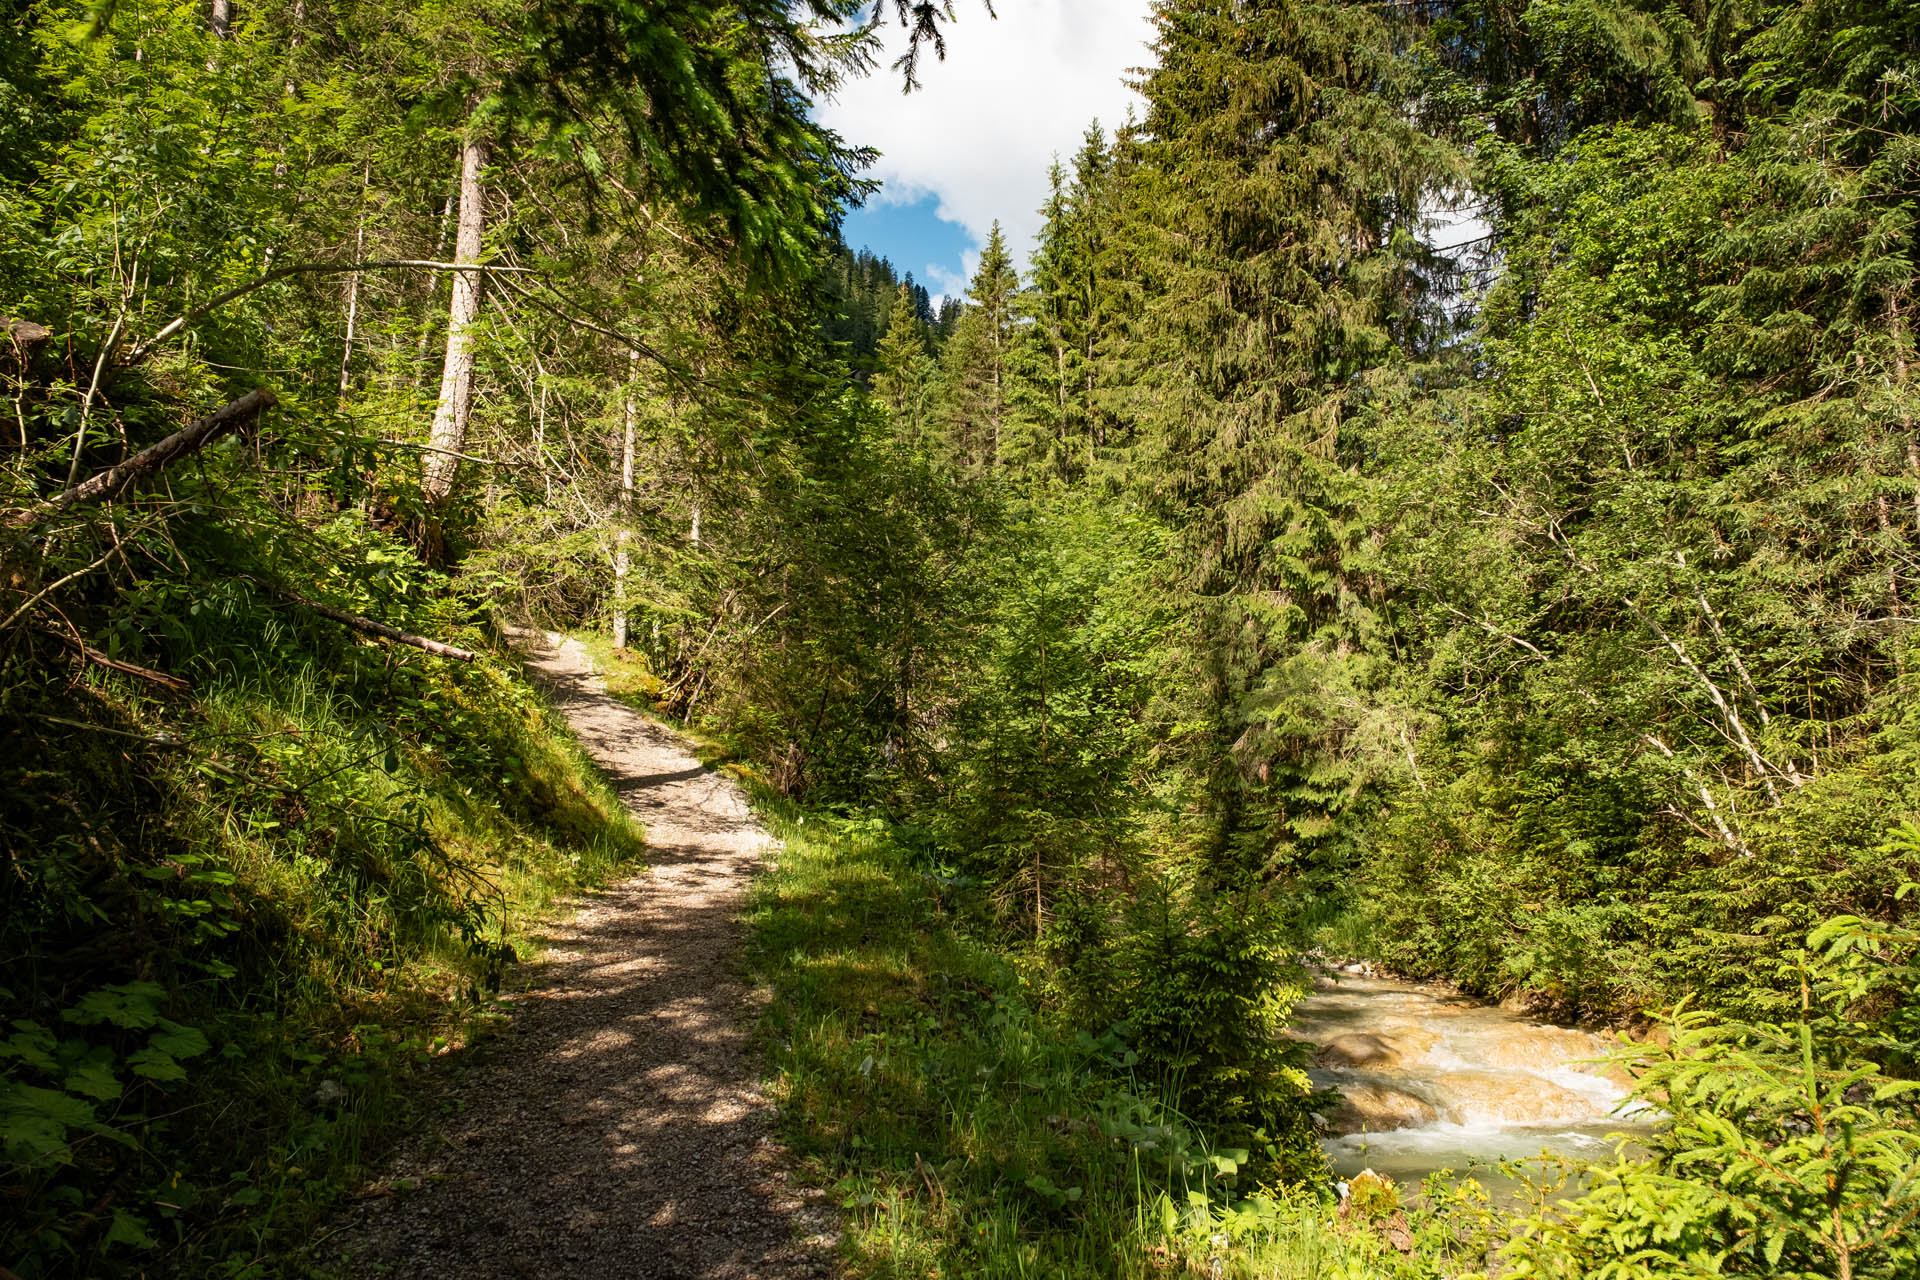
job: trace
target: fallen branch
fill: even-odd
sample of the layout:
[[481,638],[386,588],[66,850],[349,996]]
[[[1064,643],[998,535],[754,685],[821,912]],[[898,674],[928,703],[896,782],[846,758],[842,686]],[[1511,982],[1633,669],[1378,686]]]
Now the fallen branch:
[[111,500],[137,481],[155,473],[177,459],[194,452],[243,425],[276,402],[271,392],[258,388],[122,462],[55,496],[8,518],[7,523],[18,527],[29,525],[73,505]]
[[0,621],[0,632],[4,632],[25,615],[36,605],[60,588],[84,576],[107,563],[120,549],[116,544],[87,566],[69,573],[38,591],[10,613],[4,621]]
[[218,293],[202,305],[174,319],[160,329],[153,337],[138,345],[128,354],[121,367],[130,368],[144,361],[161,345],[184,329],[225,304],[276,281],[300,274],[341,274],[372,270],[409,269],[444,271],[470,271],[486,273],[532,274],[531,268],[469,263],[453,263],[425,260],[375,260],[349,263],[313,263],[295,264],[271,270],[251,280]]
[[188,692],[192,688],[187,681],[176,676],[113,658],[87,644],[76,636],[51,627],[43,627],[37,629],[72,648],[86,661],[110,670],[149,681],[175,692]]
[[477,661],[479,654],[431,639],[401,631],[386,624],[308,599],[280,585],[251,578],[256,584],[276,596],[362,633],[393,642],[408,645],[433,654],[466,662]]

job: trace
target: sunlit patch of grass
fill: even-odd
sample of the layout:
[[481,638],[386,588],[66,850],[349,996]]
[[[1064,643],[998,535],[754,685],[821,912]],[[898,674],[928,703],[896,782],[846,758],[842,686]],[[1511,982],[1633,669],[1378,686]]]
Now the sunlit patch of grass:
[[1318,1191],[1245,1188],[1213,1161],[1216,1155],[1136,1079],[1116,1038],[1061,1029],[1041,1007],[1011,958],[994,947],[977,906],[951,884],[919,868],[882,821],[806,814],[762,791],[761,811],[783,842],[751,905],[753,965],[774,993],[761,1029],[787,1145],[809,1179],[836,1190],[848,1216],[844,1247],[852,1274],[863,1277],[1242,1277],[1334,1278],[1468,1276],[1485,1267],[1490,1218],[1467,1197],[1404,1219],[1416,1252],[1400,1252],[1387,1224],[1339,1220]]
[[641,652],[633,649],[614,650],[610,637],[600,632],[583,630],[569,633],[569,637],[579,643],[587,653],[610,695],[640,710],[652,712],[655,708],[655,701],[663,690],[663,681],[652,669]]

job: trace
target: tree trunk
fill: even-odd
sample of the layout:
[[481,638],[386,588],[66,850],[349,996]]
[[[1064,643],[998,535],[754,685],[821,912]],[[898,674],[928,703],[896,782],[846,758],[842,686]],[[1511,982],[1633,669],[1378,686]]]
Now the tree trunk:
[[[352,352],[356,335],[360,273],[356,271],[350,275],[344,338],[338,390],[338,403],[344,407],[350,387],[350,372]],[[363,170],[362,208],[356,231],[355,262],[364,260],[366,221],[365,202],[370,176],[370,167]]]
[[636,408],[631,377],[631,366],[637,357],[629,353],[630,380],[624,404],[621,481],[614,563],[615,582],[613,628],[613,648],[621,651],[629,647],[630,610],[627,585],[630,568],[630,523],[634,484],[634,457]]
[[246,424],[275,403],[273,394],[261,388],[246,394],[204,418],[146,448],[138,454],[49,499],[9,515],[5,523],[22,528],[75,505],[111,501],[140,480],[159,472],[178,458],[192,454],[222,436]]
[[[453,273],[446,349],[437,407],[430,434],[421,491],[431,507],[443,508],[452,496],[460,460],[457,455],[464,451],[471,408],[475,359],[471,330],[481,307],[485,273],[465,271]],[[484,194],[479,177],[489,157],[489,144],[484,138],[471,137],[463,144],[458,217],[454,261],[459,264],[477,263],[481,252],[484,227]]]
[[211,0],[209,16],[209,30],[218,40],[230,39],[233,13],[232,0]]

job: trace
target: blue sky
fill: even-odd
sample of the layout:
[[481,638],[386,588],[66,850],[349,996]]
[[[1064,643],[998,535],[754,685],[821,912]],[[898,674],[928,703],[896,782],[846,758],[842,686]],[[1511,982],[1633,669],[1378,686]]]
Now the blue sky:
[[891,261],[898,273],[909,274],[936,294],[944,291],[934,278],[941,271],[951,273],[963,270],[966,253],[979,247],[964,225],[939,217],[939,197],[929,194],[912,203],[872,203],[854,211],[844,223],[843,238],[853,249],[866,248]]
[[1150,61],[1150,0],[999,0],[995,21],[977,0],[960,0],[944,63],[928,60],[922,67],[923,90],[903,96],[898,75],[886,67],[902,45],[898,27],[889,29],[889,50],[873,75],[851,82],[816,111],[820,119],[853,143],[877,147],[883,155],[868,175],[883,182],[883,190],[849,218],[843,235],[850,247],[872,247],[937,294],[962,292],[994,219],[1002,221],[1020,265],[1032,247],[1052,157],[1071,158],[1088,124],[1097,117],[1110,134],[1141,101],[1125,82],[1129,71]]

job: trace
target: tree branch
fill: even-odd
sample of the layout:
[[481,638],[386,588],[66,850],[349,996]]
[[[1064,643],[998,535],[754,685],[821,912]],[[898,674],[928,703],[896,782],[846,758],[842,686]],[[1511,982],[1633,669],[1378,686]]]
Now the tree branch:
[[219,437],[243,425],[276,402],[271,392],[258,388],[126,460],[53,497],[6,518],[5,523],[22,528],[73,505],[111,500],[137,481],[158,472],[178,458],[196,452]]
[[386,624],[311,600],[277,584],[251,577],[250,581],[276,596],[362,633],[393,642],[408,645],[433,654],[465,662],[477,661],[479,654],[431,639],[401,631]]
[[[1751,851],[1725,821],[1707,785],[1695,772],[1678,762],[1673,751],[1659,737],[1647,733],[1644,738],[1669,761],[1677,765],[1689,780],[1696,784],[1705,807],[1719,834],[1719,839],[1730,849],[1743,857],[1752,857]],[[1698,823],[1674,807],[1669,807],[1669,812],[1686,822],[1702,835],[1709,835]]]
[[42,627],[36,629],[74,649],[83,660],[114,671],[144,679],[175,692],[188,692],[192,686],[186,681],[176,676],[116,659],[87,644],[75,635],[71,635],[52,627]]
[[429,260],[385,259],[348,263],[313,263],[295,264],[273,269],[249,281],[222,291],[200,306],[170,321],[151,338],[135,347],[121,364],[121,368],[130,368],[144,361],[161,345],[184,329],[225,304],[276,281],[301,274],[341,274],[372,270],[409,269],[514,274],[533,274],[532,268],[470,263],[454,263]]
[[1461,619],[1475,624],[1496,637],[1510,642],[1531,652],[1540,660],[1544,661],[1548,658],[1539,648],[1522,638],[1513,635],[1499,629],[1483,619],[1475,618],[1448,604],[1441,602],[1441,608]]
[[1763,758],[1750,740],[1737,711],[1705,673],[1664,629],[1631,598],[1622,599],[1636,613],[1676,656],[1683,665],[1701,684],[1731,730],[1730,739],[1741,750],[1762,780],[1775,807],[1779,807],[1782,802],[1772,777],[1780,773]]

